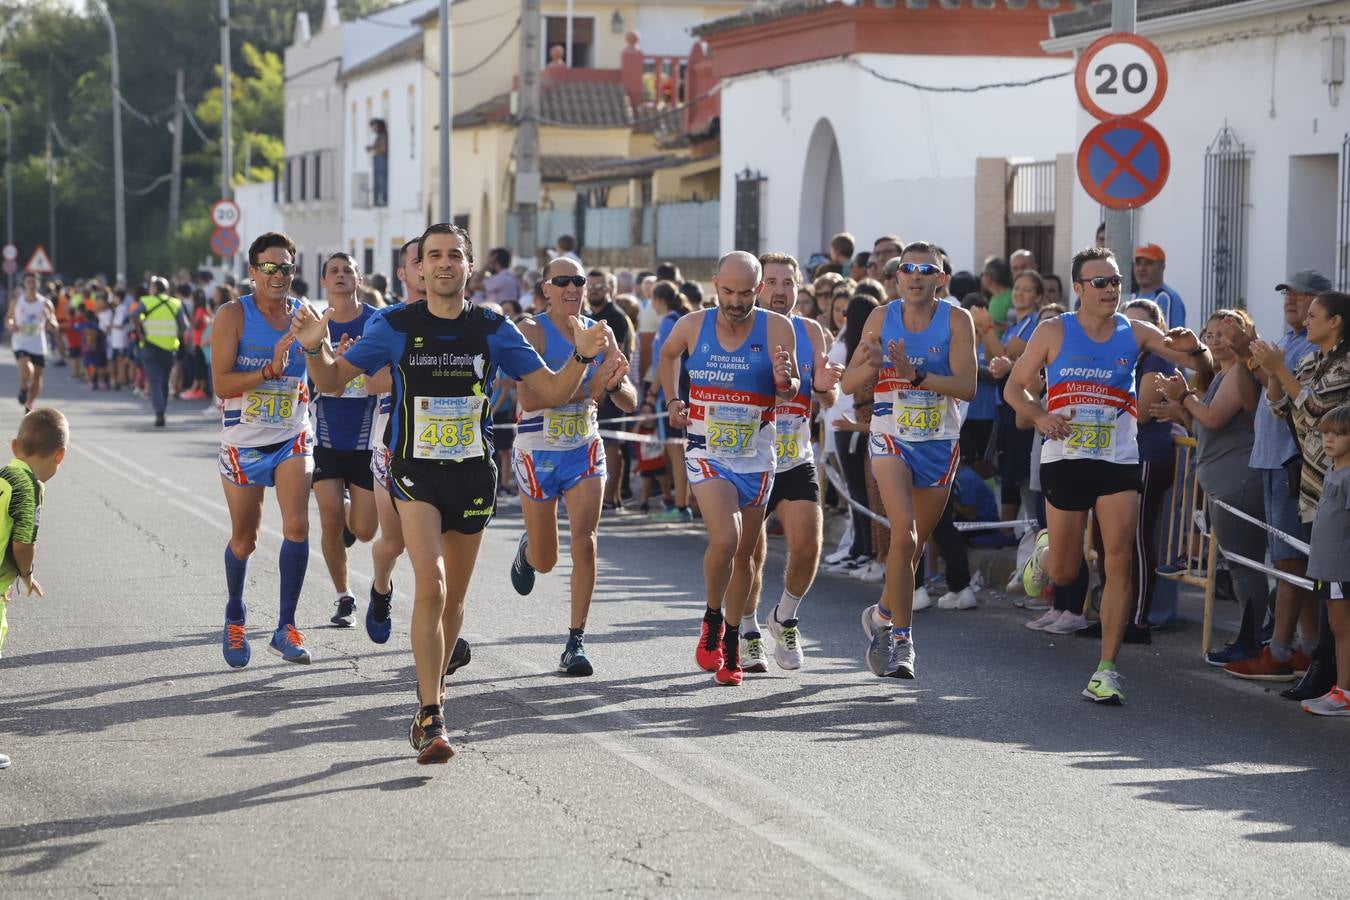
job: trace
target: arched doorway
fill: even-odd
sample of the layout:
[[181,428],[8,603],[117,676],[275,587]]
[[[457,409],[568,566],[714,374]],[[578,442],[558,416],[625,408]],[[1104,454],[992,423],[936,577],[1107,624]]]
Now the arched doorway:
[[833,127],[828,119],[822,118],[817,122],[809,141],[800,194],[798,251],[803,264],[812,254],[824,251],[833,235],[844,230],[845,210],[842,171],[838,145]]

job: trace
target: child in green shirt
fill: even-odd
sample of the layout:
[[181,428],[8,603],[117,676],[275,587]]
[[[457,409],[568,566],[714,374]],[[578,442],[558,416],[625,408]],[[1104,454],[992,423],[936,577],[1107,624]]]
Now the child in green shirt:
[[[53,478],[64,459],[69,438],[69,424],[60,412],[51,408],[39,408],[27,414],[20,423],[18,435],[11,444],[15,459],[0,469],[0,541],[4,548],[0,568],[0,652],[8,629],[6,612],[8,600],[21,595],[42,597],[41,587],[34,577],[35,546],[39,529],[45,482]],[[10,760],[0,753],[0,768],[8,767]]]

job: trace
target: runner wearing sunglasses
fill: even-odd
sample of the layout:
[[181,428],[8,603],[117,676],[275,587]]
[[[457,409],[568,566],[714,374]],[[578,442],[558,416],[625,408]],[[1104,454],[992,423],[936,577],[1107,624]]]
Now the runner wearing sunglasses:
[[415,581],[411,637],[420,704],[408,731],[420,763],[445,763],[453,756],[442,710],[443,678],[463,622],[464,601],[486,525],[494,512],[497,480],[489,403],[490,387],[498,371],[528,387],[547,406],[559,406],[574,396],[593,360],[613,342],[607,328],[568,322],[576,349],[557,373],[549,369],[508,318],[465,300],[464,289],[473,270],[473,248],[466,232],[452,224],[433,224],[422,235],[419,255],[427,289],[427,301],[393,308],[371,320],[360,340],[338,358],[329,343],[326,319],[301,306],[291,327],[306,356],[310,375],[318,390],[335,391],[364,371],[368,376],[393,365],[393,412],[390,420],[391,484]]
[[[569,530],[571,615],[568,638],[557,669],[563,674],[584,677],[594,673],[584,645],[584,633],[597,575],[597,535],[607,469],[603,445],[598,433],[597,409],[608,397],[626,414],[635,411],[638,395],[626,376],[629,363],[617,347],[594,359],[577,391],[565,404],[545,405],[534,389],[523,382],[518,389],[519,412],[518,428],[512,450],[512,465],[520,492],[525,529],[509,573],[516,592],[527,596],[533,589],[536,572],[551,572],[558,559],[558,498],[566,502]],[[580,263],[563,255],[548,263],[542,277],[548,312],[522,322],[519,330],[550,368],[560,368],[576,354],[569,324],[578,318],[588,328],[596,322],[580,314],[586,276]]]
[[[1012,370],[1003,396],[1022,418],[1032,421],[1044,437],[1040,478],[1046,502],[1048,550],[1042,537],[1029,563],[1033,580],[1046,572],[1058,591],[1084,586],[1086,578],[1082,549],[1087,513],[1092,510],[1102,535],[1105,559],[1100,616],[1102,632],[1100,662],[1082,695],[1095,702],[1118,705],[1125,699],[1116,662],[1132,603],[1132,547],[1139,514],[1141,485],[1137,438],[1136,364],[1143,353],[1152,352],[1180,366],[1207,370],[1213,366],[1209,352],[1192,331],[1177,327],[1165,334],[1149,322],[1131,320],[1117,311],[1122,280],[1113,253],[1107,248],[1094,247],[1081,250],[1072,261],[1072,284],[1080,302],[1078,310],[1039,324]],[[1045,369],[1046,407],[1038,401],[1041,370]]]
[[224,553],[228,596],[222,645],[225,662],[234,669],[246,666],[252,656],[246,636],[246,607],[243,595],[249,560],[256,547],[266,489],[272,486],[281,513],[283,538],[280,554],[280,613],[268,650],[291,663],[308,664],[312,658],[296,625],[296,611],[308,563],[308,503],[311,486],[313,437],[308,414],[310,394],[304,375],[304,359],[290,333],[291,316],[304,304],[289,294],[294,272],[295,245],[287,235],[271,231],[256,238],[247,252],[254,291],[218,308],[212,327],[213,388],[222,400],[222,433],[218,464],[233,531]]
[[978,386],[973,319],[965,309],[936,299],[937,290],[949,280],[942,268],[940,249],[920,240],[905,246],[896,274],[901,296],[869,314],[861,341],[840,385],[849,394],[872,387],[876,391],[868,445],[872,467],[890,525],[891,540],[887,555],[883,598],[862,611],[862,626],[869,645],[864,655],[869,669],[879,677],[915,678],[915,644],[912,632],[915,567],[946,506],[959,461],[959,436],[965,414]]

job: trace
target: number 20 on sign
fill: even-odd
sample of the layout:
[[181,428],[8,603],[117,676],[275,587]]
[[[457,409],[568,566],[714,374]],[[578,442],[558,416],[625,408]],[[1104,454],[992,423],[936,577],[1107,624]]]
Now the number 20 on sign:
[[1102,37],[1089,46],[1080,56],[1075,71],[1075,85],[1080,102],[1084,109],[1099,120],[1121,117],[1144,118],[1154,111],[1164,98],[1168,80],[1167,67],[1161,51],[1150,41],[1135,34],[1115,33]]

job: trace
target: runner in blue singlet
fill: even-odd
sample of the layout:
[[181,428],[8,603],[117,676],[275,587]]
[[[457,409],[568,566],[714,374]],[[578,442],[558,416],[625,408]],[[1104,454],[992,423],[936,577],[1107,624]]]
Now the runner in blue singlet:
[[959,460],[959,436],[965,412],[976,391],[977,379],[974,327],[970,313],[955,304],[936,300],[936,290],[947,281],[939,249],[926,242],[913,242],[905,246],[896,275],[901,292],[899,298],[873,311],[864,327],[861,342],[840,385],[850,393],[876,385],[869,447],[873,470],[890,525],[891,541],[887,554],[883,599],[862,612],[862,625],[868,644],[865,661],[876,676],[915,678],[915,653],[912,629],[916,565],[947,504]]
[[[659,371],[672,427],[687,429],[686,469],[710,539],[703,561],[707,603],[695,661],[722,685],[739,685],[744,677],[739,655],[740,625],[754,572],[754,555],[775,471],[775,406],[797,397],[799,383],[795,361],[795,332],[789,319],[754,306],[762,287],[760,263],[754,256],[739,250],[721,258],[714,281],[719,306],[685,315],[677,323],[662,348]],[[688,354],[689,400],[678,399],[682,354]]]

